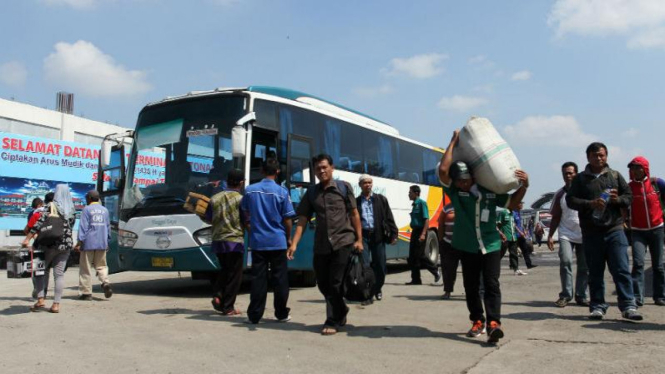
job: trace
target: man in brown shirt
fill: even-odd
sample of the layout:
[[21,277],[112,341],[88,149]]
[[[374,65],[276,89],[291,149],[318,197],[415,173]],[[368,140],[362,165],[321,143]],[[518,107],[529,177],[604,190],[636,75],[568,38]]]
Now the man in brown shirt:
[[327,318],[321,331],[322,335],[334,335],[338,329],[346,324],[346,317],[349,310],[344,301],[342,289],[344,274],[351,252],[355,250],[362,252],[363,248],[360,216],[357,207],[353,189],[349,183],[333,179],[334,166],[331,156],[323,153],[313,158],[313,164],[316,176],[320,182],[308,190],[296,211],[299,218],[292,244],[288,247],[287,258],[292,259],[309,219],[316,213],[316,225],[313,265],[319,289],[325,298],[327,306]]

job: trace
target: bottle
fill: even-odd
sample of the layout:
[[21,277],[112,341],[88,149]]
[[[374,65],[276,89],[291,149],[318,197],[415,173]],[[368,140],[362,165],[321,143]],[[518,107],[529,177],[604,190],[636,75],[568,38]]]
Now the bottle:
[[[595,210],[594,211],[592,215],[594,219],[598,220],[602,219],[603,216],[607,205],[603,206],[605,207],[593,209]],[[607,204],[610,195],[610,191],[611,190],[607,189],[601,193],[600,198],[604,200],[606,204]]]

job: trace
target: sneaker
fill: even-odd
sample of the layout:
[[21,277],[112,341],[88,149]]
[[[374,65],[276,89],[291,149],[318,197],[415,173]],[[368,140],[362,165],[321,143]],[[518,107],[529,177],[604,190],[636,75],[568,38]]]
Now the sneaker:
[[562,308],[564,308],[568,304],[570,300],[565,298],[559,298],[555,303],[556,306]]
[[451,297],[451,293],[449,292],[444,292],[444,293],[441,297],[442,300],[449,300]]
[[493,322],[490,322],[489,327],[487,330],[488,340],[486,341],[490,344],[496,344],[499,340],[500,339],[504,337],[504,334],[501,328],[501,325],[495,321],[491,321]]
[[277,321],[281,323],[285,323],[291,321],[292,318],[290,314],[285,317],[286,318],[277,319]]
[[473,324],[470,330],[467,332],[466,336],[469,337],[477,337],[486,332],[485,323],[479,320],[478,320],[473,323]]
[[595,310],[591,311],[588,317],[589,319],[594,320],[602,320],[603,318],[605,313],[602,310],[598,309],[593,309]]
[[518,275],[520,276],[527,275],[529,274],[523,271],[518,269],[519,270],[515,270],[514,275]]
[[111,298],[113,294],[113,292],[111,286],[108,282],[106,282],[102,284],[102,288],[104,293],[105,298]]
[[665,299],[656,299],[654,302],[655,305],[661,306],[665,306]]
[[634,308],[629,308],[622,312],[622,317],[629,320],[634,321],[641,321],[643,320],[643,316],[637,312],[638,311]]
[[422,285],[422,281],[415,281],[413,280],[410,282],[405,283],[405,285]]
[[374,304],[373,303],[373,301],[371,297],[370,299],[362,301],[361,304],[362,306],[366,306]]
[[527,266],[528,269],[532,269],[537,267],[540,265],[535,264],[531,264],[533,265]]
[[[255,325],[259,323],[258,321],[252,321],[252,320],[248,318],[243,322],[246,324],[250,324]],[[290,318],[290,317],[291,316],[287,317]]]
[[89,301],[93,300],[93,299],[91,294],[83,294],[78,297],[79,300],[88,301]]
[[375,296],[375,297],[377,301],[381,301],[383,298],[382,292],[378,292]]
[[576,300],[575,301],[578,306],[582,306],[587,307],[589,306],[589,302],[585,299],[580,298],[576,298]]

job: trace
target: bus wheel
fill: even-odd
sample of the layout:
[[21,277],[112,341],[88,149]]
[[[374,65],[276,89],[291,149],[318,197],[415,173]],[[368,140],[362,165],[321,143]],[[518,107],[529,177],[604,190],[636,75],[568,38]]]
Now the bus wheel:
[[312,287],[316,286],[316,281],[315,272],[313,271],[302,271],[301,279],[303,287]]
[[425,250],[425,254],[429,257],[434,264],[439,264],[439,248],[438,241],[435,231],[429,230],[427,234]]

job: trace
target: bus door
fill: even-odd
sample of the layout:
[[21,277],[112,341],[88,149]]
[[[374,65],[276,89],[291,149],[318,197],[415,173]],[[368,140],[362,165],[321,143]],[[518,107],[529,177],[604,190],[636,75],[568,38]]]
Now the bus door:
[[102,146],[102,150],[100,153],[97,178],[97,190],[100,194],[101,203],[108,209],[111,229],[111,240],[107,254],[107,263],[110,273],[121,271],[119,257],[117,240],[121,201],[125,182],[125,149],[122,143],[110,145],[113,143],[105,141]]
[[[293,205],[296,210],[298,205],[306,196],[307,189],[313,187],[315,183],[314,170],[312,163],[313,151],[313,139],[308,137],[291,134],[288,134],[287,149],[286,186],[289,192]],[[316,216],[308,224],[306,229],[303,233],[299,246],[297,262],[293,267],[297,267],[302,270],[311,268],[312,264],[313,256],[314,230],[316,226]]]

